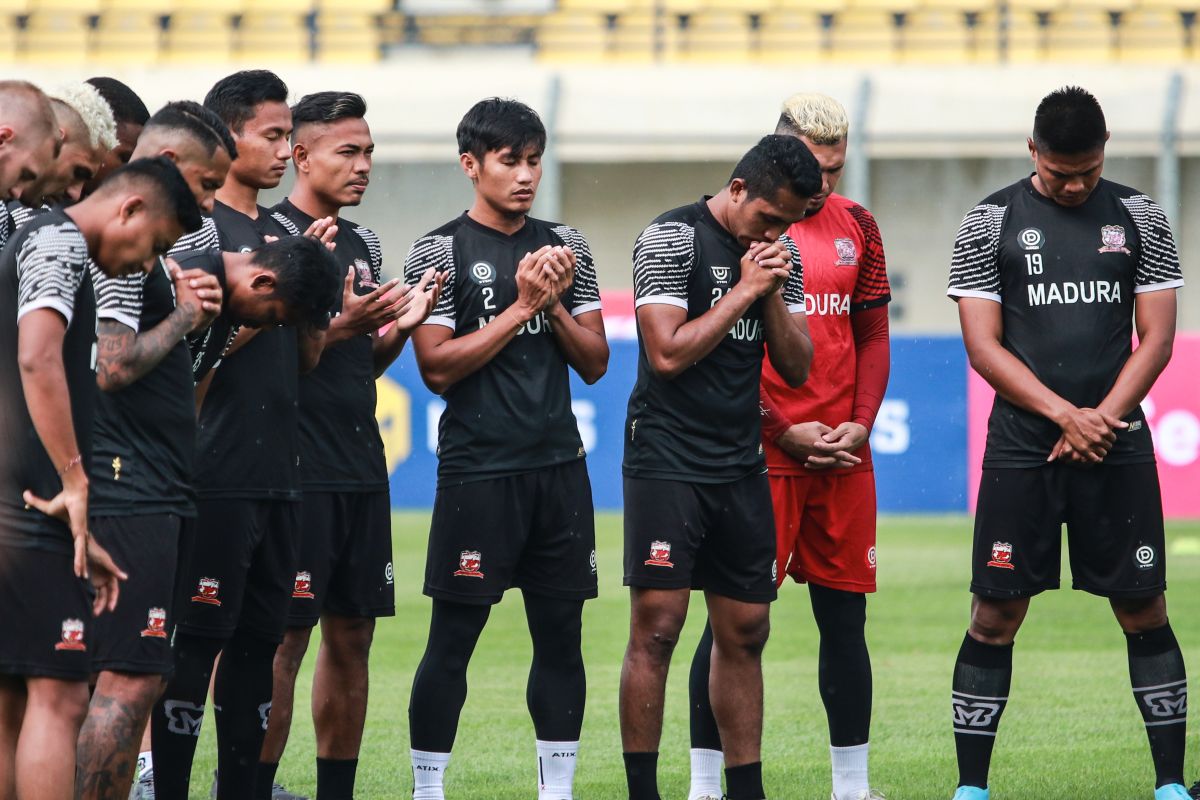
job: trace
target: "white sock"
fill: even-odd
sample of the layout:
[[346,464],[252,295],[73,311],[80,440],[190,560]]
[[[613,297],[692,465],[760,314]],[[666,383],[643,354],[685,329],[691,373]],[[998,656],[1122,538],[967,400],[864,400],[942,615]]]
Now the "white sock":
[[139,752],[137,764],[137,779],[140,779],[153,769],[152,753],[149,751]]
[[413,800],[444,800],[443,785],[443,780],[450,758],[450,753],[439,753],[410,749],[413,769],[414,783]]
[[538,759],[538,800],[573,800],[573,782],[579,745],[579,741],[563,742],[554,742],[535,740]]
[[688,800],[696,800],[703,797],[710,797],[720,798],[722,793],[723,751],[713,750],[693,747],[690,751],[691,771],[691,779]]
[[830,746],[832,769],[833,792],[836,800],[852,800],[857,794],[869,791],[868,774],[868,752],[869,744],[865,743],[857,746],[843,747]]

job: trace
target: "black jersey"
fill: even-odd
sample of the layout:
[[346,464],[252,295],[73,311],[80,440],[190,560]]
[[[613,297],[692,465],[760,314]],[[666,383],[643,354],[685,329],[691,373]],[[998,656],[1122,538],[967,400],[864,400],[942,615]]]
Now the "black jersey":
[[[279,326],[263,329],[235,353],[222,359],[232,326],[224,312],[208,332],[201,334],[193,344],[193,361],[206,367],[193,373],[198,380],[219,361],[201,408],[197,425],[195,486],[198,497],[300,499],[297,412],[298,351],[295,328]],[[212,215],[223,252],[248,252],[263,244],[265,235],[280,237],[290,234],[261,205],[255,220],[217,201]]]
[[[954,297],[978,297],[1002,303],[1003,346],[1024,363],[1044,385],[1078,407],[1097,407],[1109,392],[1132,351],[1134,294],[1174,288],[1184,284],[1166,215],[1147,195],[1102,179],[1082,206],[1064,207],[1038,193],[1029,177],[988,197],[966,215],[957,235],[951,267],[948,294]],[[984,467],[1031,467],[1043,464],[1062,432],[1053,422],[997,396],[990,415]],[[1105,463],[1134,463],[1154,461],[1153,445],[1140,406],[1124,417],[1131,427],[1119,432]]]
[[81,232],[63,211],[52,211],[38,216],[13,235],[0,256],[0,313],[4,322],[0,326],[0,440],[5,443],[0,459],[0,541],[9,546],[42,548],[72,553],[72,538],[67,525],[26,506],[21,495],[26,488],[42,498],[54,498],[63,488],[57,469],[46,452],[29,416],[17,360],[19,319],[31,311],[48,307],[61,314],[67,324],[62,353],[78,450],[86,465],[90,456],[92,421],[96,393],[95,364],[95,300],[88,269],[88,247]]
[[[187,344],[182,338],[153,369],[131,384],[115,391],[99,393],[95,421],[93,455],[90,467],[90,511],[97,516],[121,516],[166,513],[194,517],[192,482],[196,428],[191,363]],[[152,330],[176,310],[174,283],[161,261],[150,273],[110,279],[93,266],[92,273],[99,319],[117,322],[137,332]]]
[[[374,340],[370,334],[362,334],[324,348],[318,367],[299,378],[301,481],[304,491],[378,491],[388,488],[388,477],[383,445],[376,417],[376,391],[373,354]],[[368,294],[380,285],[382,278],[382,250],[375,232],[339,217],[333,254],[343,274],[350,268],[354,268],[354,289],[357,295]],[[284,199],[272,212],[280,222],[291,226],[294,235],[306,230],[315,220]],[[333,311],[340,314],[342,298],[339,293]]]
[[[489,362],[448,389],[443,396],[447,405],[439,423],[439,484],[488,479],[527,472],[585,457],[585,453],[571,406],[568,365],[552,334],[547,314],[540,312]],[[457,338],[481,329],[517,300],[516,267],[525,254],[547,245],[571,247],[576,257],[575,281],[560,300],[573,316],[601,309],[591,249],[580,232],[568,226],[527,217],[524,227],[511,236],[476,222],[465,214],[412,243],[405,265],[406,281],[414,284],[430,266],[446,273],[442,295],[426,324],[450,327]]]
[[[709,354],[670,381],[657,375],[649,365],[639,329],[639,354],[637,380],[628,403],[623,471],[629,477],[705,483],[727,483],[766,469],[760,439],[759,386],[765,341],[762,299],[754,302],[723,339]],[[747,251],[713,216],[706,199],[662,214],[640,234],[633,249],[635,305],[666,304],[685,309],[689,320],[702,316],[741,279],[740,261]],[[793,269],[782,290],[784,303],[792,314],[805,311],[801,259],[793,241],[785,235],[781,240],[791,253]]]

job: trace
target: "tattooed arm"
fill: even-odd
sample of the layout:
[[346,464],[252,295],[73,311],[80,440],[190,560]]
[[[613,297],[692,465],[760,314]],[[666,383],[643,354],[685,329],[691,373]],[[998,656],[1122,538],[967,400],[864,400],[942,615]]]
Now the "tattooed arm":
[[117,391],[135,382],[154,368],[189,332],[205,328],[220,312],[221,290],[215,276],[200,270],[180,271],[176,265],[172,270],[175,285],[176,309],[152,329],[139,332],[120,321],[103,318],[98,323],[97,382],[102,391]]

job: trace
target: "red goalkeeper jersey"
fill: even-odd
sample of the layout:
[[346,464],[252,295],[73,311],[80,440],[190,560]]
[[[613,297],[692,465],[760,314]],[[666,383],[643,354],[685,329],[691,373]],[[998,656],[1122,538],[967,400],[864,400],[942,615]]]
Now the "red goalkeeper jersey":
[[[792,225],[788,232],[797,244],[802,259],[807,321],[815,351],[808,379],[800,388],[790,388],[765,358],[761,374],[765,406],[774,406],[777,413],[764,412],[763,437],[768,469],[774,474],[807,474],[802,465],[775,445],[774,440],[785,425],[817,420],[832,427],[851,420],[872,427],[887,381],[887,343],[886,304],[891,300],[882,240],[873,216],[863,206],[834,193],[816,214]],[[856,454],[864,462],[853,470],[870,469],[870,446],[866,444]],[[857,322],[870,319],[869,330]]]

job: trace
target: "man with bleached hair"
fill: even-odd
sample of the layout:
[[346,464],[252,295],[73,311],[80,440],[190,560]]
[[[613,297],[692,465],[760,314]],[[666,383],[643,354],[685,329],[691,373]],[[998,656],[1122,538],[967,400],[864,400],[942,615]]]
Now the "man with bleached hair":
[[[763,361],[761,386],[762,442],[766,455],[776,528],[777,585],[788,575],[807,585],[820,636],[818,683],[828,720],[832,769],[832,800],[870,800],[877,797],[868,784],[868,744],[871,715],[872,671],[865,638],[866,594],[876,591],[876,493],[868,437],[886,389],[889,372],[888,306],[890,295],[882,241],[874,218],[863,206],[835,193],[846,159],[848,120],[841,103],[821,93],[800,93],[785,101],[774,133],[798,137],[814,155],[821,169],[822,191],[811,198],[806,216],[788,228],[804,263],[805,310],[815,353],[807,382],[797,388],[786,384],[767,357]],[[713,633],[707,627],[693,662],[691,680],[692,800],[720,797],[721,746],[708,692]]]

